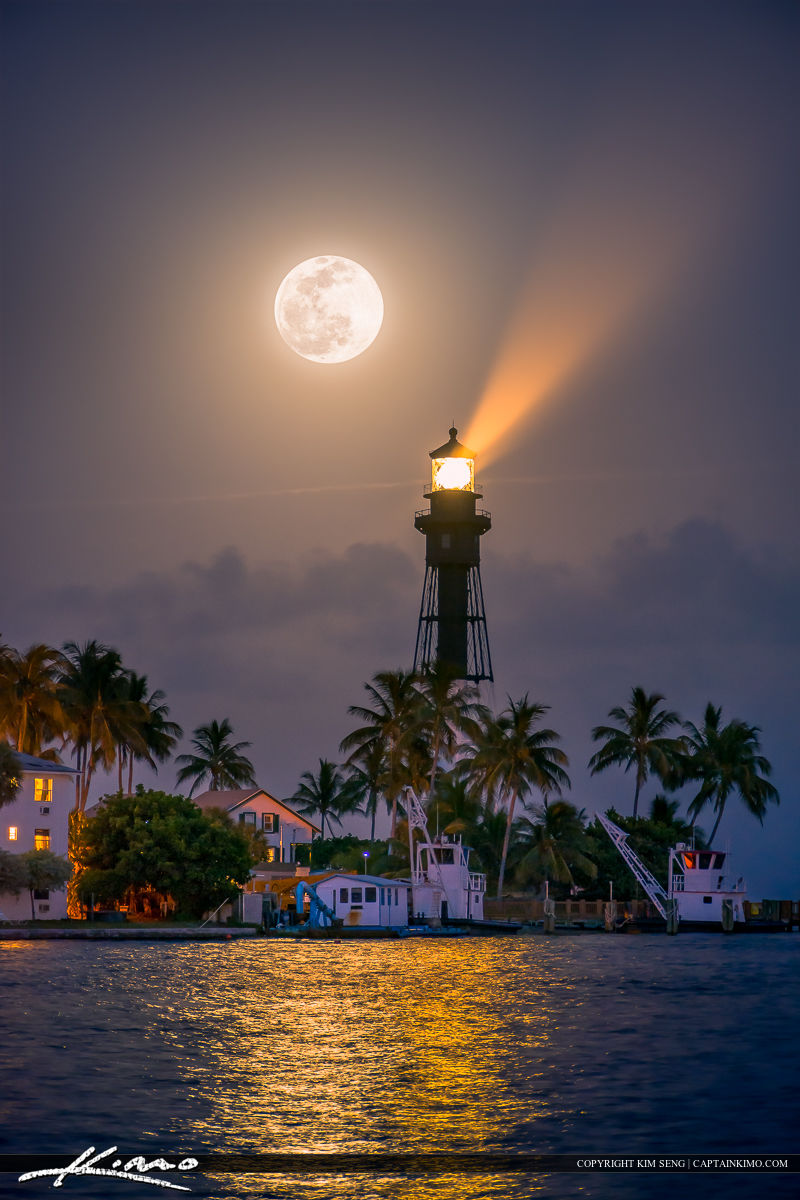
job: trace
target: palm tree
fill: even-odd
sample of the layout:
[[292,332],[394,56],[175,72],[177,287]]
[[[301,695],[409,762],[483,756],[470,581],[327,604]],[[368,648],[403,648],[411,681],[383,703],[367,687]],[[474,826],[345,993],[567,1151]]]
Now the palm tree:
[[571,885],[576,883],[572,872],[576,869],[594,879],[597,874],[597,867],[588,856],[591,848],[591,839],[586,833],[584,812],[566,800],[558,800],[536,810],[534,822],[525,817],[515,826],[515,839],[521,854],[516,870],[518,881],[524,884],[533,879],[538,883],[548,880]]
[[373,706],[350,706],[348,712],[365,723],[342,740],[340,750],[348,755],[347,764],[362,762],[371,751],[381,751],[384,767],[379,787],[392,811],[391,838],[396,838],[397,822],[397,801],[403,787],[418,781],[421,755],[422,699],[417,686],[418,678],[413,672],[400,671],[380,672],[375,675],[372,683],[364,685]]
[[501,898],[512,824],[517,800],[525,798],[533,788],[549,793],[560,793],[563,787],[570,787],[570,780],[564,768],[569,764],[566,754],[555,745],[560,736],[553,730],[535,728],[550,706],[530,702],[527,693],[519,702],[509,700],[509,706],[496,718],[490,718],[484,722],[479,739],[468,754],[470,778],[485,791],[488,806],[505,807],[507,815],[505,832],[498,875],[497,897]]
[[706,708],[702,730],[689,722],[685,725],[689,735],[687,742],[689,754],[687,770],[690,779],[701,780],[701,786],[689,806],[689,815],[696,819],[707,803],[711,803],[716,819],[707,844],[712,845],[729,796],[737,793],[748,811],[762,823],[769,803],[779,804],[778,790],[767,780],[772,770],[770,762],[761,754],[760,728],[736,718],[722,725],[722,709],[709,703]]
[[66,665],[66,661],[60,652],[44,644],[34,644],[23,654],[8,647],[0,660],[0,724],[19,752],[40,755],[48,741],[63,734],[64,714],[57,693],[57,681],[59,673]]
[[124,683],[124,688],[128,702],[141,706],[141,724],[134,739],[120,743],[118,758],[119,776],[119,791],[122,792],[122,774],[125,763],[128,768],[127,793],[131,795],[133,788],[133,769],[135,760],[145,761],[152,769],[157,770],[156,763],[163,763],[169,758],[183,734],[181,726],[169,720],[169,709],[165,702],[165,694],[158,688],[148,695],[148,681],[146,676],[130,671]]
[[195,749],[195,754],[183,754],[177,757],[176,764],[184,764],[178,773],[177,783],[181,784],[190,779],[194,780],[189,793],[190,798],[202,780],[208,778],[211,791],[256,784],[252,763],[240,752],[252,744],[244,741],[231,744],[229,740],[233,732],[230,721],[226,718],[219,722],[215,720],[194,730],[191,744]]
[[[460,680],[452,666],[437,660],[419,679],[417,687],[422,700],[420,715],[421,727],[430,744],[431,767],[427,790],[430,798],[435,797],[437,772],[442,754],[452,761],[458,745],[459,735],[475,739],[479,729],[478,722],[489,715],[485,705],[479,702],[477,688]],[[436,826],[438,831],[438,808]]]
[[429,801],[428,812],[429,819],[431,806],[435,804],[438,818],[442,823],[442,832],[449,835],[465,834],[471,838],[482,818],[483,812],[480,796],[471,788],[465,775],[455,770],[438,776],[436,795]]
[[664,780],[674,769],[682,747],[682,739],[665,736],[668,730],[680,724],[680,717],[676,712],[658,708],[664,697],[656,692],[648,696],[641,687],[633,687],[628,708],[618,706],[610,709],[609,716],[620,722],[622,727],[599,726],[592,729],[592,740],[606,743],[589,760],[590,773],[597,774],[612,765],[624,765],[625,772],[635,765],[636,775],[633,816],[637,817],[640,790],[651,771]]
[[300,783],[292,799],[297,802],[300,813],[311,814],[318,811],[321,816],[321,836],[324,840],[326,818],[341,825],[340,814],[356,811],[357,801],[356,788],[339,770],[336,764],[328,760],[320,759],[318,774],[308,771],[303,773],[300,778]]
[[16,753],[6,741],[0,741],[0,807],[13,801],[22,781],[22,765]]
[[370,840],[374,842],[376,815],[381,783],[385,776],[384,748],[379,742],[373,742],[365,747],[362,753],[356,751],[348,760],[347,766],[348,774],[348,782],[352,789],[355,800],[363,805],[363,811],[371,816],[371,825]]
[[140,750],[145,746],[141,731],[146,715],[143,706],[127,697],[128,673],[124,668],[118,651],[92,640],[81,646],[73,642],[64,644],[65,664],[60,672],[58,694],[65,716],[67,739],[72,743],[80,778],[77,808],[82,812],[85,808],[93,775],[99,767],[109,771],[113,766],[120,746],[135,744]]

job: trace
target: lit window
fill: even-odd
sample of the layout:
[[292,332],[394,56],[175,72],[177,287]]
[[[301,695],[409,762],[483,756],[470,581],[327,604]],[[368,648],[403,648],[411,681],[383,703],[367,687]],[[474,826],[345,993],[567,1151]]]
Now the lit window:
[[279,861],[279,856],[280,852],[279,847],[268,847],[265,853],[264,862],[271,863]]
[[50,833],[49,829],[35,829],[34,838],[34,846],[35,850],[50,850]]
[[52,778],[35,778],[35,802],[42,804],[50,804],[52,801],[52,796],[53,782]]
[[9,826],[8,831],[8,841],[14,841],[18,840],[18,826]]
[[270,833],[274,833],[278,831],[278,814],[272,813],[262,813],[262,828],[264,832]]

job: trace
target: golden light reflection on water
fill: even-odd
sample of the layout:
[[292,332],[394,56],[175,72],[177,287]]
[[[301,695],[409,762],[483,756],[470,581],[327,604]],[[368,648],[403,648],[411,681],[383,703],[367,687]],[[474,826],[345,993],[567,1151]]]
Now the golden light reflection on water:
[[[509,1072],[522,1047],[529,1062],[539,1053],[543,1072],[553,1017],[552,988],[534,948],[524,948],[526,1004],[520,1008],[508,963],[508,940],[480,942],[395,943],[250,943],[220,951],[219,973],[203,971],[213,985],[181,999],[190,1028],[181,1032],[182,1021],[167,1036],[181,1040],[187,1113],[197,1114],[188,1127],[182,1115],[177,1125],[187,1145],[232,1151],[304,1153],[474,1151],[504,1148],[521,1106]],[[381,1196],[458,1197],[469,1194],[462,1176],[436,1176],[380,1182]],[[481,1177],[470,1182],[476,1196],[513,1195],[513,1177]],[[525,1121],[534,1122],[549,1111],[542,1098],[525,1108]],[[193,1028],[204,1032],[196,1057],[184,1057]],[[316,1179],[321,1194],[350,1194],[340,1177],[325,1191],[325,1181]],[[347,1177],[358,1196],[369,1195],[363,1176]],[[238,1180],[239,1188],[257,1190],[258,1180]],[[526,1195],[531,1194],[532,1180],[526,1176]],[[304,1196],[314,1193],[303,1179]]]

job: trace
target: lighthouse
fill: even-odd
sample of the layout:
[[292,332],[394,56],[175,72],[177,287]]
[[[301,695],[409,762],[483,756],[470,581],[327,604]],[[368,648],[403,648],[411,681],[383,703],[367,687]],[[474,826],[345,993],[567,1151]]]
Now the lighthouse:
[[457,440],[457,429],[452,427],[448,442],[430,452],[432,462],[431,491],[424,493],[431,506],[415,514],[415,528],[425,535],[426,543],[426,568],[419,619],[414,664],[415,671],[424,671],[438,661],[454,669],[456,677],[476,682],[493,679],[480,570],[480,539],[491,527],[490,513],[475,506],[482,495],[475,490],[475,454]]

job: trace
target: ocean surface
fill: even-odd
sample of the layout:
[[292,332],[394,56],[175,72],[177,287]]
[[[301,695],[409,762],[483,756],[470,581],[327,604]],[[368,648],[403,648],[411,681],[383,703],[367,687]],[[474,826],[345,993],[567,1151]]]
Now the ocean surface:
[[[594,1157],[783,1155],[800,1150],[800,934],[735,936],[606,935],[369,942],[237,941],[221,944],[30,941],[0,943],[0,1152],[29,1155],[119,1147],[122,1154],[172,1157],[224,1152],[520,1152]],[[793,1197],[800,1194],[800,1175],[465,1173],[420,1176],[397,1174],[190,1174],[178,1180],[195,1196],[217,1198],[449,1200],[518,1197]],[[84,1200],[187,1195],[130,1181],[67,1178],[55,1193],[49,1178],[19,1184],[16,1174],[2,1174],[0,1196]]]

